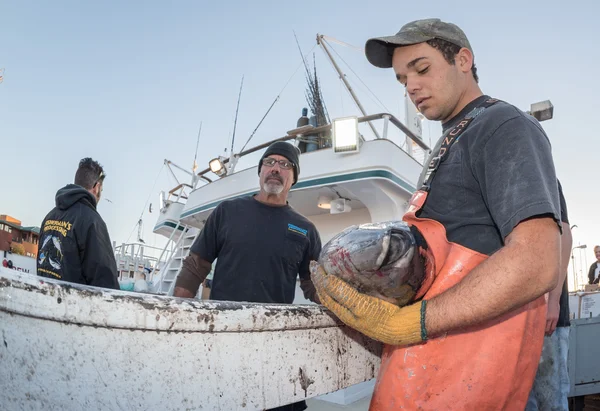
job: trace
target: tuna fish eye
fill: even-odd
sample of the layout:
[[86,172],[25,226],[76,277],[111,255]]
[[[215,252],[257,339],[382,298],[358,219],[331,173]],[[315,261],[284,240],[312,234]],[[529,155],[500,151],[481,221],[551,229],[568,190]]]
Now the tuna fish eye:
[[391,264],[395,264],[399,260],[404,257],[409,247],[412,246],[412,241],[407,236],[405,231],[392,230],[390,234],[390,244],[387,252],[381,267],[384,267]]

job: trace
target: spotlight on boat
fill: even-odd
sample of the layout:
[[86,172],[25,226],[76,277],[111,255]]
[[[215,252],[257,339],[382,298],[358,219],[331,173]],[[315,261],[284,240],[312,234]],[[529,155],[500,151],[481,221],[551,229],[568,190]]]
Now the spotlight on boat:
[[221,158],[215,158],[209,162],[209,166],[212,172],[216,174],[217,176],[222,177],[226,175],[227,173],[227,169]]
[[547,120],[553,119],[553,111],[554,107],[550,100],[547,100],[531,104],[530,110],[528,113],[541,122]]
[[331,204],[332,198],[328,196],[324,195],[320,195],[318,198],[318,207],[324,209],[329,209],[331,208]]
[[358,128],[358,118],[354,116],[352,117],[348,117],[336,119],[333,120],[333,125],[332,129],[333,133],[333,147],[335,153],[350,153],[359,151],[359,142],[360,140]]

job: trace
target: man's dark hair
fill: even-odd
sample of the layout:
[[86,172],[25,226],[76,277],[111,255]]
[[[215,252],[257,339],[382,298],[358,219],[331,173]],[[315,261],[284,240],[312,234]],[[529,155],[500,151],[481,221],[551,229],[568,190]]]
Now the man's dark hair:
[[80,161],[75,177],[74,183],[85,188],[89,190],[93,188],[95,184],[103,181],[105,177],[104,171],[102,167],[99,163],[95,161],[91,158],[85,158]]
[[[458,53],[460,51],[461,47],[445,40],[436,38],[428,41],[427,40],[427,44],[440,51],[446,60],[449,64],[454,65],[455,63],[455,57]],[[477,68],[473,59],[473,64],[471,69],[473,77],[477,83],[479,79],[477,73]]]

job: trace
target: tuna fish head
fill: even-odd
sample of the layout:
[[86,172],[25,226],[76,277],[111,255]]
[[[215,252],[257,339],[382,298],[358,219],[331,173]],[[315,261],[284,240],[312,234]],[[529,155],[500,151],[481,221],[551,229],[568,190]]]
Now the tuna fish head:
[[334,237],[323,247],[319,258],[319,262],[325,271],[346,281],[361,292],[387,300],[401,306],[407,304],[413,298],[422,282],[425,275],[424,260],[421,256],[415,238],[408,225],[402,221],[390,221],[392,222],[372,223],[349,227]]

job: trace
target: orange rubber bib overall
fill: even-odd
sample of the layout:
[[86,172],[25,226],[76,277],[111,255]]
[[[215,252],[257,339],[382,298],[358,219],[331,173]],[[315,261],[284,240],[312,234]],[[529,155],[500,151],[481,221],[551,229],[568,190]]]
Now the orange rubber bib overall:
[[[545,327],[546,303],[543,295],[535,301],[485,324],[464,329],[431,339],[423,343],[406,347],[385,346],[380,370],[369,411],[417,410],[524,410],[535,376],[542,349]],[[418,228],[434,258],[435,274],[426,279],[416,298],[423,297],[428,300],[442,293],[461,281],[470,271],[485,260],[487,256],[447,240],[446,231],[442,224],[434,220],[420,218],[415,215],[425,203],[428,193],[420,189],[413,195],[409,208],[402,220]],[[429,174],[432,178],[440,161],[436,161],[434,172]],[[469,125],[463,123],[463,130]]]

